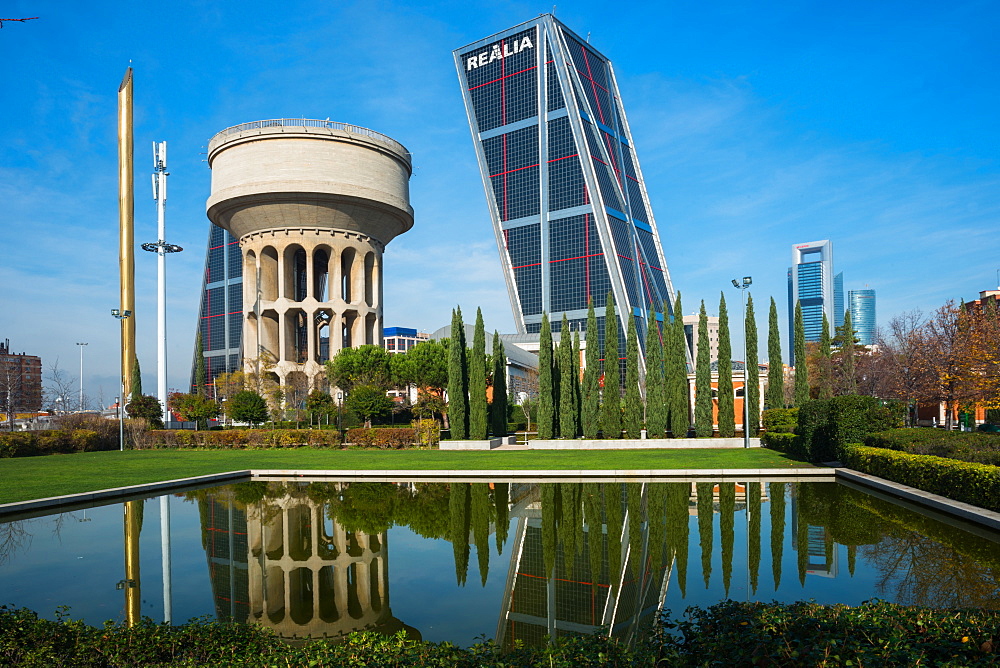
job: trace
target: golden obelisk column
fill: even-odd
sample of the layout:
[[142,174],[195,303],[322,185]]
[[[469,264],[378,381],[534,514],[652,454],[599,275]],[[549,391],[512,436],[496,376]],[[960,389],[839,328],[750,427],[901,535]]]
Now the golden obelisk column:
[[136,358],[135,339],[134,245],[133,118],[133,69],[128,67],[119,89],[118,98],[118,146],[119,192],[120,243],[119,252],[120,290],[121,330],[121,361],[123,396],[121,405],[125,404],[132,390],[132,376]]

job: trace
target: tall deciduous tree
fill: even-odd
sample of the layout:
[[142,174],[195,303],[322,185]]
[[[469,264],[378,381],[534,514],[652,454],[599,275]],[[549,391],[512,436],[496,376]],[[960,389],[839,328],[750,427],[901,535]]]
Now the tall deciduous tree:
[[488,432],[488,407],[486,393],[486,374],[485,333],[481,307],[477,312],[472,349],[468,356],[469,400],[469,438],[473,440],[485,440]]
[[650,438],[661,438],[665,435],[667,418],[665,385],[663,366],[663,348],[661,340],[661,331],[655,316],[654,310],[650,308],[647,326],[646,347],[646,423],[647,433]]
[[699,315],[695,371],[695,432],[697,437],[710,437],[713,433],[713,409],[711,389],[710,346],[708,331],[708,317],[704,302],[702,299]]
[[551,329],[547,314],[543,313],[540,335],[539,362],[539,386],[537,431],[539,439],[552,439],[555,435],[555,402],[553,376],[553,350]]
[[759,375],[758,368],[758,334],[753,305],[752,295],[748,295],[745,330],[747,356],[746,365],[748,385],[745,389],[745,399],[747,403],[747,427],[752,438],[759,432],[760,406]]
[[766,408],[782,408],[784,404],[784,375],[781,352],[781,346],[778,322],[778,314],[775,299],[771,297],[770,304],[768,342],[768,363],[769,367],[768,378],[768,385],[764,404]]
[[628,318],[628,324],[626,336],[626,381],[624,401],[624,427],[627,437],[631,439],[640,439],[643,422],[643,412],[642,398],[639,385],[639,347],[634,315],[630,314]]
[[604,438],[618,439],[621,435],[621,398],[620,355],[618,331],[618,321],[616,313],[613,292],[609,291],[606,304],[605,329],[604,378],[601,411],[601,425]]
[[719,341],[717,366],[718,370],[718,425],[720,437],[730,438],[735,436],[735,419],[734,392],[732,370],[732,352],[728,313],[724,295],[721,293],[719,311]]
[[688,393],[687,347],[683,324],[681,295],[679,291],[675,299],[670,330],[670,343],[665,348],[664,355],[665,359],[668,414],[668,422],[672,437],[677,438],[686,438],[690,423],[690,415]]
[[558,365],[560,369],[559,400],[559,430],[562,438],[576,438],[575,383],[572,359],[572,338],[567,317],[564,312],[561,325],[560,342],[558,352]]
[[596,317],[592,298],[588,305],[588,312],[585,341],[586,345],[586,360],[583,378],[581,416],[583,438],[596,439],[600,429],[600,352],[599,337]]
[[832,353],[829,323],[824,312],[822,319],[822,328],[816,364],[817,375],[817,398],[822,399],[828,399],[833,397]]
[[793,362],[795,369],[794,406],[801,406],[810,398],[809,382],[809,368],[806,350],[803,315],[800,302],[797,299],[794,314],[794,326]]
[[452,313],[451,334],[448,353],[448,415],[451,438],[455,440],[463,440],[468,438],[469,420],[467,361],[467,353],[464,326],[460,306]]
[[492,385],[493,391],[490,412],[491,431],[494,437],[506,436],[507,430],[508,397],[506,379],[506,357],[504,345],[499,334],[495,331],[493,337],[492,357],[493,355]]

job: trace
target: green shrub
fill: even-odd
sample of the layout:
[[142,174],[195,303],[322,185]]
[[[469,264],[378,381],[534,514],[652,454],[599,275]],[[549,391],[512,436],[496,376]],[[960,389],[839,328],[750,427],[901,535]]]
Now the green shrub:
[[847,443],[861,443],[867,434],[892,428],[902,426],[903,412],[901,406],[892,402],[885,402],[873,397],[857,395],[846,395],[824,400],[815,400],[807,402],[800,407],[796,432],[802,439],[802,445],[809,461],[821,462],[839,459],[843,448]]
[[419,441],[416,429],[412,428],[355,428],[347,431],[346,442],[351,445],[364,448],[393,449],[399,449],[416,445]]
[[873,601],[856,606],[818,604],[814,602],[772,603],[726,601],[708,608],[689,608],[685,619],[677,625],[667,624],[668,630],[679,629],[680,635],[663,636],[660,654],[682,659],[672,665],[791,666],[992,666],[997,664],[1000,645],[1000,612],[974,610],[943,610]]
[[335,430],[303,429],[298,430],[288,429],[278,430],[256,429],[229,429],[220,431],[160,430],[148,431],[144,439],[144,447],[153,448],[190,448],[217,449],[278,448],[307,446],[316,447],[337,447],[341,445],[339,432]]
[[412,426],[415,431],[417,441],[421,446],[433,447],[439,445],[440,440],[441,426],[437,420],[431,419],[419,419],[412,422]]
[[843,449],[842,462],[850,468],[952,499],[1000,512],[1000,467],[959,461],[926,455],[919,455],[858,445],[850,445]]
[[923,428],[909,428],[907,429],[894,429],[867,435],[864,440],[864,444],[870,447],[882,448],[917,454],[930,455],[983,464],[1000,465],[1000,434],[976,432],[962,432]]
[[762,426],[768,432],[793,433],[797,424],[798,408],[773,408],[763,411],[762,417]]

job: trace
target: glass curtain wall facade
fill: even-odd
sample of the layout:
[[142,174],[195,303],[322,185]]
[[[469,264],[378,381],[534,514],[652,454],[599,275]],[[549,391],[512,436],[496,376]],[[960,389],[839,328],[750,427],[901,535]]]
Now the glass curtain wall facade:
[[673,290],[611,62],[551,15],[544,15],[456,50],[454,55],[518,333],[539,333],[543,313],[548,313],[554,331],[559,331],[564,312],[573,330],[584,330],[589,299],[593,299],[603,336],[607,292],[613,291],[622,332],[629,314],[635,318],[641,344],[649,309],[662,321],[665,302],[669,318]]
[[[240,368],[243,318],[242,256],[238,241],[222,228],[210,223],[209,236],[197,330],[201,337],[206,375],[206,394],[214,398],[214,378],[220,374],[232,372]],[[198,360],[193,358],[190,384],[191,392],[195,391]]]
[[843,319],[843,310],[836,318],[832,243],[826,240],[799,244],[792,246],[792,265],[788,272],[788,303],[789,341],[794,341],[794,311],[797,300],[801,305],[806,341],[815,342],[820,340],[822,329],[822,317],[826,314],[832,335],[834,328],[840,325]]
[[848,294],[852,325],[861,344],[867,346],[873,345],[876,326],[876,295],[874,289],[864,289],[860,290],[851,290]]

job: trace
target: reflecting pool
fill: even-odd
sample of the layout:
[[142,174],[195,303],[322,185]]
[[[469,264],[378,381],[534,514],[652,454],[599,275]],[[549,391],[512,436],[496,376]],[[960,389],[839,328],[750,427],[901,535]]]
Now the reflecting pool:
[[645,633],[661,608],[678,618],[689,605],[710,605],[724,598],[857,604],[874,596],[898,603],[1000,609],[1000,536],[837,483],[742,482],[397,482],[249,482],[0,523],[0,604],[28,607],[51,619],[59,606],[69,606],[71,616],[95,624],[146,617],[180,623],[194,617],[263,624],[287,639],[338,637],[363,629],[468,645],[484,637],[505,645],[542,643],[549,636],[591,633],[602,627],[628,641]]

